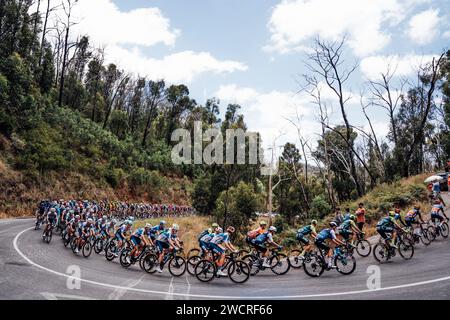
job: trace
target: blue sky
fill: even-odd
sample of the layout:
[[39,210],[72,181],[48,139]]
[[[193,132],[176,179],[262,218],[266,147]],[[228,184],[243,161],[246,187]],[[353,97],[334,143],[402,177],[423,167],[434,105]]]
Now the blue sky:
[[[293,118],[296,113],[301,115],[304,135],[314,141],[319,130],[316,107],[311,104],[309,96],[295,94],[299,87],[296,79],[305,72],[304,59],[316,36],[329,40],[338,39],[345,35],[348,39],[344,57],[348,62],[359,61],[360,66],[345,89],[352,97],[347,107],[351,122],[363,128],[367,128],[359,103],[359,94],[366,80],[375,78],[385,69],[388,62],[397,67],[396,79],[403,77],[413,78],[418,65],[429,61],[443,50],[450,47],[450,6],[448,0],[263,0],[194,0],[81,0],[76,12],[79,23],[74,33],[88,33],[96,46],[105,46],[108,61],[117,63],[127,71],[156,79],[164,78],[170,83],[185,83],[190,87],[192,97],[200,103],[213,96],[220,97],[224,108],[227,103],[239,103],[251,130],[260,130],[266,145],[282,132],[281,142],[296,140],[296,131],[284,118]],[[387,119],[382,109],[370,109],[379,138],[384,138],[387,132]],[[342,121],[334,107],[331,122],[336,125]],[[330,105],[335,106],[331,93],[325,90],[324,94]]]

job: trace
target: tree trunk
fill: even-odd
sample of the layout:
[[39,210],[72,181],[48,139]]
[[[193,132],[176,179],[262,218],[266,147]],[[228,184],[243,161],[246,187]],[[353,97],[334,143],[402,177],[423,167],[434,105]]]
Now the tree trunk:
[[62,65],[61,76],[59,94],[58,106],[62,108],[63,98],[64,85],[65,77],[66,63],[67,59],[68,41],[69,36],[70,28],[71,27],[67,26],[66,31],[64,48],[63,53],[63,60]]

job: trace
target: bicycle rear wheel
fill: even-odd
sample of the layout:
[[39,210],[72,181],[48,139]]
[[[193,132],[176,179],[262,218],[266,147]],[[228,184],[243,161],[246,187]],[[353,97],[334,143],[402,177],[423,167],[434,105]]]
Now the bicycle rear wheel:
[[422,233],[420,237],[421,242],[426,246],[430,245],[431,242],[429,233],[427,229],[424,229],[423,228]]
[[187,270],[190,275],[195,275],[195,268],[197,264],[202,259],[201,257],[197,255],[198,256],[193,256],[188,259],[187,264]]
[[158,256],[152,253],[148,254],[142,258],[142,266],[143,270],[147,273],[152,274],[156,272],[156,268],[158,264]]
[[272,272],[278,275],[283,275],[287,273],[290,269],[290,263],[288,258],[285,254],[279,253],[277,255],[272,257],[269,262],[269,264],[271,267]]
[[250,276],[250,267],[245,262],[240,260],[235,260],[237,261],[232,261],[229,263],[228,270],[228,274],[230,279],[235,283],[241,284],[247,282]]
[[398,246],[398,251],[401,257],[406,260],[410,260],[413,257],[414,253],[414,247],[411,242],[407,240],[403,240],[402,242],[401,240]]
[[242,258],[242,261],[246,262],[250,268],[250,274],[251,276],[255,276],[260,270],[259,265],[260,263],[259,258],[253,255],[247,255]]
[[86,241],[82,248],[82,253],[85,258],[87,258],[91,255],[92,251],[92,246],[90,242],[88,241]]
[[208,282],[212,281],[215,276],[216,272],[216,268],[215,264],[207,260],[200,260],[202,261],[198,262],[195,268],[195,275],[198,280],[202,282]]
[[178,277],[182,276],[186,271],[187,266],[186,265],[186,261],[183,257],[179,256],[174,256],[174,257],[170,259],[168,267],[169,272],[173,275],[173,276]]
[[196,248],[191,249],[188,253],[187,256],[188,261],[191,257],[195,256],[199,256],[200,254],[200,249]]
[[96,254],[100,254],[102,252],[103,248],[103,239],[99,238],[94,242],[94,250]]
[[427,228],[428,234],[430,241],[431,242],[435,241],[436,237],[436,231],[434,227],[432,226],[430,226]]
[[443,223],[442,223],[441,227],[441,231],[440,233],[443,238],[447,238],[449,235],[449,227],[447,223],[445,222]]
[[301,251],[299,250],[291,250],[290,254],[289,255],[289,260],[291,267],[295,269],[299,269],[301,268],[303,264],[303,259],[299,256],[301,255]]
[[373,250],[373,254],[375,259],[380,263],[384,263],[388,261],[390,257],[389,253],[389,249],[386,245],[382,243],[377,243],[379,244],[376,244]]
[[338,272],[344,275],[349,275],[355,271],[356,267],[356,260],[354,256],[353,255],[343,254],[339,254],[335,257],[334,261],[334,265],[338,268],[337,269]]
[[130,263],[129,258],[131,251],[130,249],[123,249],[119,257],[119,261],[122,267],[127,268],[131,266],[131,261]]
[[325,261],[319,255],[315,254],[312,254],[305,258],[303,262],[303,268],[306,274],[311,277],[320,277],[323,273],[325,269]]
[[356,245],[356,250],[358,254],[362,257],[368,257],[370,254],[372,250],[371,244],[366,240],[359,240]]

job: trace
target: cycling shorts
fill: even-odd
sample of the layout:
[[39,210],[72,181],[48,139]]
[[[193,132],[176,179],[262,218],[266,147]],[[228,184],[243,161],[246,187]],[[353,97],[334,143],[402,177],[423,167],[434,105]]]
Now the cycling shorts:
[[199,241],[200,249],[201,247],[202,251],[207,251],[211,249],[210,244],[209,242],[201,241]]
[[317,240],[316,239],[315,244],[318,248],[326,251],[327,253],[330,249],[331,248],[327,245],[326,245],[324,240]]
[[218,254],[223,254],[225,251],[221,247],[214,243],[209,243],[209,246],[212,251]]
[[170,248],[170,244],[169,243],[158,240],[156,240],[156,245],[160,252],[161,252],[165,249],[169,249]]
[[309,240],[302,234],[301,233],[297,234],[297,235],[296,239],[305,245],[308,245],[309,244]]
[[438,219],[441,223],[444,219],[442,215],[441,217],[441,215],[436,213],[432,213],[431,215],[431,219],[434,220]]
[[140,245],[141,241],[141,239],[133,235],[132,235],[130,239],[133,244],[133,245],[137,246]]

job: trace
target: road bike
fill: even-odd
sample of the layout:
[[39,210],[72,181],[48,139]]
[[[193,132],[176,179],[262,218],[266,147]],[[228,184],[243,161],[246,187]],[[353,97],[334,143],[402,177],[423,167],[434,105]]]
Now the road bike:
[[306,274],[311,277],[320,277],[325,271],[329,271],[335,269],[340,273],[344,275],[350,275],[355,271],[356,267],[356,260],[353,254],[348,245],[344,246],[338,246],[333,250],[333,254],[331,258],[332,263],[331,266],[327,263],[325,258],[326,254],[325,250],[319,248],[313,252],[309,254],[305,255],[303,262],[303,268]]
[[[250,266],[245,262],[237,258],[239,257],[238,253],[231,253],[226,259],[224,265],[220,269],[226,271],[227,276],[232,282],[240,284],[244,283],[249,280],[250,274]],[[212,255],[213,259],[205,259],[201,260],[197,263],[195,267],[194,274],[199,281],[204,282],[210,282],[215,278],[219,278],[222,276],[218,275],[219,268],[217,264],[217,260],[219,259],[220,255]]]
[[[290,269],[291,265],[289,259],[286,254],[279,252],[282,250],[277,248],[270,250],[269,256],[267,257],[268,265],[270,265],[270,270],[274,273],[278,275],[283,275],[287,273]],[[264,260],[260,253],[255,252],[243,257],[242,260],[248,264],[251,270],[250,273],[251,276],[255,276],[259,271],[263,271],[269,268],[263,266]]]
[[397,249],[389,244],[391,237],[387,237],[384,241],[380,236],[379,242],[375,246],[373,252],[374,258],[380,263],[384,263],[395,257],[397,252],[398,252],[401,257],[405,260],[411,260],[414,254],[414,246],[411,241],[401,237],[397,237],[396,242]]
[[[168,269],[171,275],[176,277],[180,277],[185,273],[187,268],[187,264],[185,258],[178,253],[182,253],[182,249],[176,249],[174,248],[164,255],[163,261],[161,267],[161,271],[165,267],[166,263],[168,265]],[[144,271],[150,274],[154,274],[159,263],[158,254],[157,252],[150,252],[145,255],[142,259],[143,259],[142,263],[142,267]]]

